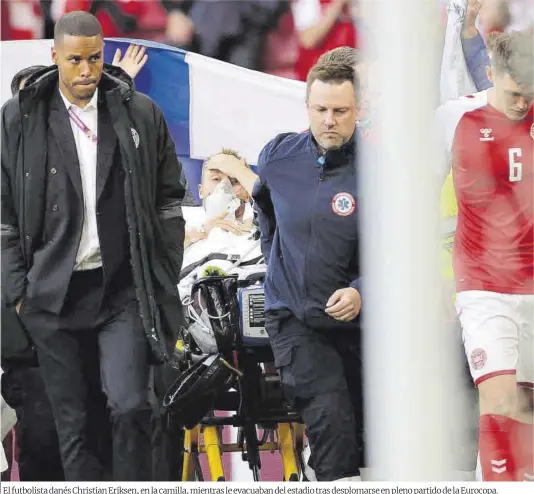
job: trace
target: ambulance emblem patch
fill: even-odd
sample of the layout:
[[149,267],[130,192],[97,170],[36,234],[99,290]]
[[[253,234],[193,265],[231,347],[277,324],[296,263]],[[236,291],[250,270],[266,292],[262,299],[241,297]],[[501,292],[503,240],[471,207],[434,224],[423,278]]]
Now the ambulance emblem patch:
[[530,130],[530,135],[534,140],[534,123],[533,123]]
[[332,208],[335,214],[342,216],[349,216],[355,211],[356,203],[354,198],[351,194],[344,192],[335,195],[332,201]]

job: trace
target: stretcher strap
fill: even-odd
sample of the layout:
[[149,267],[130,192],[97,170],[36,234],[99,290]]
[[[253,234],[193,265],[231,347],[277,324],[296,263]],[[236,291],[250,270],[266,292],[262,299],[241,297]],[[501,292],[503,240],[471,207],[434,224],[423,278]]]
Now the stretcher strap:
[[237,262],[239,265],[244,267],[257,264],[264,256],[259,256],[252,259],[246,261],[240,262],[240,256],[238,255],[223,254],[215,253],[211,253],[200,260],[188,266],[181,271],[179,279],[181,281],[197,268],[201,266],[207,262],[214,260],[224,260]]

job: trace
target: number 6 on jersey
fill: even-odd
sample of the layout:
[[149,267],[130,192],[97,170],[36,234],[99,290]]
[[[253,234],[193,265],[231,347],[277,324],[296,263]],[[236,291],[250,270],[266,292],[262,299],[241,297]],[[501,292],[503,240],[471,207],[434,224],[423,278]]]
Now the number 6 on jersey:
[[511,148],[508,150],[509,158],[509,182],[517,182],[522,180],[522,164],[520,160],[522,156],[522,148]]

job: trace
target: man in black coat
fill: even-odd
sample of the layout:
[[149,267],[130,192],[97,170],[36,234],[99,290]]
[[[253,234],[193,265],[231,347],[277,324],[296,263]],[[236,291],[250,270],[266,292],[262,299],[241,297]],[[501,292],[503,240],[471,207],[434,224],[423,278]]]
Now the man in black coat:
[[52,55],[56,65],[32,75],[18,95],[3,106],[1,128],[2,214],[2,296],[7,307],[14,307],[37,349],[39,363],[56,422],[65,477],[69,481],[89,481],[102,479],[102,465],[97,456],[98,445],[90,433],[97,418],[93,398],[99,394],[101,381],[113,422],[113,479],[127,481],[150,479],[150,406],[148,402],[149,363],[168,361],[182,314],[176,287],[183,256],[184,224],[180,206],[186,190],[180,180],[181,168],[162,113],[149,98],[133,90],[131,85],[103,72],[103,40],[101,27],[95,17],[85,12],[71,12],[56,23]]

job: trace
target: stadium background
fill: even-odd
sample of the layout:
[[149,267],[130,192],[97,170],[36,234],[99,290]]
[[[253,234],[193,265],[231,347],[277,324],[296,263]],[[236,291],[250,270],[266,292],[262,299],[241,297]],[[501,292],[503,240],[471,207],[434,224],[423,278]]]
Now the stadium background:
[[[294,68],[298,55],[298,42],[288,1],[271,1],[272,15],[263,27],[261,49],[249,67],[260,72],[253,72],[190,52],[156,43],[169,41],[167,33],[168,11],[160,0],[112,0],[101,3],[101,8],[96,13],[104,27],[105,35],[147,40],[142,43],[149,48],[149,62],[136,79],[136,87],[151,96],[164,111],[194,199],[198,201],[197,186],[200,176],[200,164],[202,159],[224,146],[237,148],[253,163],[262,145],[276,133],[304,129],[307,125],[304,104],[304,83],[291,80],[296,77]],[[26,66],[45,63],[49,58],[49,41],[36,41],[51,36],[54,16],[69,10],[89,9],[92,3],[87,0],[2,0],[1,4],[2,12],[2,40],[36,40],[25,43],[2,43],[2,103],[9,97],[8,87],[12,74]],[[450,175],[442,192],[441,212],[443,218],[453,218],[458,214]],[[453,237],[446,237],[442,251],[443,275],[450,281],[453,277],[449,247]],[[105,51],[106,62],[111,62],[115,49],[120,46],[124,54],[129,39],[107,39]],[[235,478],[247,478],[246,466],[234,454],[234,460],[228,459],[225,466],[233,470]],[[265,480],[279,478],[277,461],[265,465],[262,475]],[[105,6],[115,2],[129,22],[119,22]],[[438,0],[442,5],[440,28],[444,28],[446,0]],[[238,127],[248,129],[246,136],[238,131]],[[215,107],[220,118],[212,118]],[[269,75],[278,75],[285,79],[274,78]],[[213,84],[215,77],[218,81],[216,89]]]

